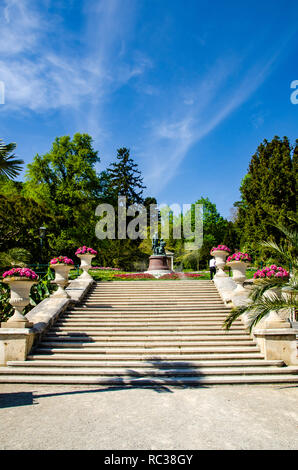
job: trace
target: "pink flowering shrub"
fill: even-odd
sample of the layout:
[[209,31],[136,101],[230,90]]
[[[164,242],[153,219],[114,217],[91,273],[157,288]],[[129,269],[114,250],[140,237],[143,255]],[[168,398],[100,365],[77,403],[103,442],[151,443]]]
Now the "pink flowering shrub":
[[89,254],[96,255],[97,253],[97,251],[92,248],[85,246],[81,246],[83,247],[79,247],[75,253],[75,255],[84,254]]
[[50,261],[50,265],[61,264],[73,265],[74,264],[73,260],[67,257],[63,256],[59,256],[59,257],[54,258]]
[[281,267],[277,267],[276,265],[271,265],[270,267],[266,267],[257,271],[254,274],[254,279],[266,279],[274,278],[286,280],[289,278],[289,273],[285,269]]
[[38,275],[32,270],[28,268],[12,268],[12,269],[3,273],[3,278],[10,277],[21,277],[26,278],[32,280],[38,280]]
[[231,252],[231,250],[225,245],[218,245],[217,247],[213,247],[210,252],[211,256],[213,253],[213,251],[218,251],[218,250],[222,251]]
[[252,259],[247,253],[237,252],[239,253],[235,253],[227,258],[226,262],[237,261],[250,262]]

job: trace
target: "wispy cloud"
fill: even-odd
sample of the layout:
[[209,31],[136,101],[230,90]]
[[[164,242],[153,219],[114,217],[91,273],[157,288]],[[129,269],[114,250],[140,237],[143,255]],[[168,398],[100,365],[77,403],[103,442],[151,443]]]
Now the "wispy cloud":
[[145,181],[150,190],[157,194],[178,172],[182,162],[186,157],[192,146],[211,132],[233,112],[249,99],[252,94],[263,84],[275,66],[283,48],[284,43],[269,56],[247,67],[243,57],[222,58],[214,64],[209,73],[204,75],[198,83],[194,85],[192,90],[186,90],[187,98],[180,99],[171,110],[171,114],[175,119],[165,118],[153,121],[148,136],[145,147],[150,148],[150,155],[144,150],[141,155],[144,162],[146,176]]
[[[73,44],[67,44],[68,31],[59,30],[60,38],[64,37],[63,45],[57,53],[55,41],[50,42],[49,38],[57,35],[56,29],[60,27],[57,15],[43,17],[43,8],[38,8],[36,3],[26,1],[6,0],[0,11],[0,26],[1,30],[0,47],[0,78],[6,85],[6,111],[10,109],[29,110],[42,113],[50,109],[59,109],[65,107],[77,109],[79,105],[88,102],[97,104],[102,99],[133,78],[143,74],[153,63],[144,55],[136,55],[129,63],[124,60],[115,60],[116,49],[123,43],[123,38],[120,17],[122,22],[123,18],[119,12],[122,8],[118,0],[88,2],[89,16],[93,6],[92,25],[97,27],[87,28],[85,37],[81,38],[76,46],[81,48],[80,54],[73,52]],[[40,7],[44,2],[39,2]]]

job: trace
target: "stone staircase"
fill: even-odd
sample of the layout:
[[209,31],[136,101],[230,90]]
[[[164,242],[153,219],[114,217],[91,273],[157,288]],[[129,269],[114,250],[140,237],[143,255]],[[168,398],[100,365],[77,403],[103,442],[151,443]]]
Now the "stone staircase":
[[235,323],[229,332],[223,331],[222,324],[229,310],[222,301],[212,281],[181,280],[177,281],[121,281],[97,283],[82,302],[66,311],[48,331],[26,361],[10,361],[7,366],[0,368],[0,383],[11,383],[130,385],[177,385],[275,383],[298,383],[298,367],[288,367],[281,361],[265,360],[256,344],[246,332],[240,320]]

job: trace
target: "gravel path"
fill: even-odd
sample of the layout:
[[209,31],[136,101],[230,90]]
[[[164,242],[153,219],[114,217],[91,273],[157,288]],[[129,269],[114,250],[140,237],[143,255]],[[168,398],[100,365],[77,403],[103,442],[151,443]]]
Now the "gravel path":
[[197,388],[183,387],[139,388],[118,388],[87,386],[57,386],[0,384],[0,449],[24,449],[37,450],[55,449],[154,450],[187,449],[191,450],[238,449],[298,449],[298,387],[289,385],[208,386]]

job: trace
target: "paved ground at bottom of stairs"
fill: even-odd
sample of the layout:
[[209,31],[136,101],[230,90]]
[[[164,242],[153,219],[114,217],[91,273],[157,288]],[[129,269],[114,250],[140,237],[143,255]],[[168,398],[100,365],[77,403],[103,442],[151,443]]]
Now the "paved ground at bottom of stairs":
[[108,450],[162,450],[187,449],[191,450],[240,449],[297,449],[298,445],[298,387],[294,385],[233,385],[221,386],[140,388],[81,386],[59,386],[0,384],[0,450],[30,449],[35,450],[103,449]]

